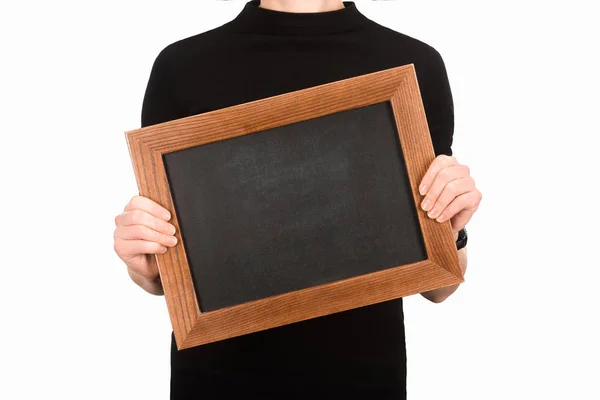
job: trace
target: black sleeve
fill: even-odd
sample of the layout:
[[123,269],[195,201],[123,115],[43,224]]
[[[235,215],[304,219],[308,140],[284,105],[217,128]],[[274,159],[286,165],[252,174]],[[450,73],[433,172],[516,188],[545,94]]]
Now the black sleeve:
[[141,125],[143,127],[173,120],[179,118],[181,114],[179,108],[174,89],[172,65],[175,60],[175,45],[173,44],[163,49],[155,59],[144,96],[141,117]]
[[438,51],[428,46],[426,55],[421,64],[415,67],[416,72],[426,114],[431,137],[436,156],[443,154],[451,156],[454,128],[454,108],[452,95],[445,65],[441,56]]

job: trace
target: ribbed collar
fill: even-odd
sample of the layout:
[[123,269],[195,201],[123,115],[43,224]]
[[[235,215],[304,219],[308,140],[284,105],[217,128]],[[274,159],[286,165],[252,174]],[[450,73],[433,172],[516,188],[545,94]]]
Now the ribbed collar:
[[357,8],[353,1],[343,1],[345,8],[333,11],[310,13],[298,13],[277,11],[259,7],[261,0],[252,0],[247,2],[236,18],[232,20],[230,26],[238,32],[290,35],[315,35],[336,33],[360,29],[368,20]]

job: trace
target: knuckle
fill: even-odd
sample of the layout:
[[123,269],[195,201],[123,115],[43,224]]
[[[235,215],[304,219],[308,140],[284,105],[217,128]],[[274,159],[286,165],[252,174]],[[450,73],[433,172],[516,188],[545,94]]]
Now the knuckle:
[[152,229],[145,228],[144,230],[146,234],[145,238],[146,238],[147,241],[154,243],[158,243],[160,240],[160,234],[155,231],[151,230]]
[[475,194],[471,196],[470,201],[468,201],[469,207],[469,208],[473,210],[477,210],[479,206],[481,200],[481,196],[477,194]]
[[477,203],[479,204],[481,202],[482,198],[482,194],[478,189],[477,192],[477,196],[476,194]]
[[156,244],[160,244],[161,242],[165,241],[166,237],[166,235],[163,235],[163,234],[153,230],[152,233],[152,239]]
[[445,168],[446,169],[442,169],[439,173],[439,176],[444,179],[448,179],[450,177],[450,173],[449,169]]
[[132,222],[136,223],[140,223],[142,219],[142,211],[139,209],[133,209],[130,213]]
[[444,191],[447,191],[449,195],[452,195],[452,197],[456,197],[456,193],[458,192],[458,188],[457,188],[459,184],[458,181],[455,180],[448,183],[445,188]]
[[136,208],[139,206],[140,200],[140,196],[138,195],[136,195],[132,197],[129,202],[129,206],[132,208]]
[[136,238],[143,238],[144,236],[144,227],[140,225],[136,225],[132,227],[133,233],[134,234]]
[[121,251],[121,247],[118,241],[114,241],[113,245],[113,249],[117,255],[119,255]]
[[447,165],[451,165],[456,162],[456,160],[454,156],[446,155],[442,155],[444,161]]
[[146,219],[146,225],[150,228],[158,232],[160,231],[160,220],[157,218],[153,216],[148,216]]

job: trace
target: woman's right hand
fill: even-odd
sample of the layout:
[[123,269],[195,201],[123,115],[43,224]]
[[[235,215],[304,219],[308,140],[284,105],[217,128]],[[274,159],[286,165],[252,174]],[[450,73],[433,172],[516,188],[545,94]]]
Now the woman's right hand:
[[130,277],[138,285],[148,292],[157,295],[163,294],[163,291],[154,254],[161,254],[166,252],[168,247],[173,247],[177,243],[174,226],[168,222],[171,218],[169,211],[147,197],[139,196],[134,196],[126,205],[123,212],[115,217],[114,244],[114,250],[127,266]]

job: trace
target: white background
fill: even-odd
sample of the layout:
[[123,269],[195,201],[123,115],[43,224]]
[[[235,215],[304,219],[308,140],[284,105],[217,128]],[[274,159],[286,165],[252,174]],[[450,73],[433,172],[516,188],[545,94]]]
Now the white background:
[[[410,399],[600,399],[598,321],[599,218],[598,214],[599,76],[597,13],[593,12],[593,1],[382,1],[356,0],[359,10],[375,21],[422,40],[437,48],[445,59],[455,99],[456,125],[454,156],[469,167],[483,195],[482,205],[469,225],[469,266],[466,283],[447,301],[437,306],[416,295],[405,301]],[[2,399],[168,399],[170,323],[163,297],[151,296],[132,284],[112,248],[113,220],[137,189],[123,132],[139,127],[142,98],[154,57],[169,43],[210,29],[235,18],[245,1],[110,1],[53,1],[3,2],[0,9],[1,223],[0,358]]]

